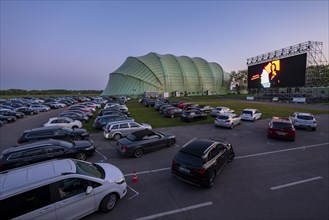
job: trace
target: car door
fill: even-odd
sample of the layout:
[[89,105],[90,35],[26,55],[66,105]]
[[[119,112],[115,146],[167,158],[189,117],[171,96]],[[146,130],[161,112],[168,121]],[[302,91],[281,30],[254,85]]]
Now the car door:
[[236,115],[233,115],[232,117],[234,125],[238,125],[240,122],[240,116]]
[[86,192],[87,186],[89,185],[89,181],[81,178],[67,178],[59,181],[52,185],[55,193],[57,191],[57,201],[55,204],[55,210],[57,219],[78,219],[86,215],[95,211],[94,194],[94,189],[88,195]]
[[132,133],[129,131],[131,131],[130,127],[128,123],[121,123],[119,126],[119,130],[122,135],[122,136],[126,136],[127,134]]
[[228,149],[227,148],[224,144],[220,143],[219,142],[216,146],[217,150],[218,149],[219,154],[218,161],[217,159],[220,168],[222,168],[226,163],[228,159],[229,153]]
[[142,140],[143,142],[143,147],[144,151],[150,151],[158,149],[164,147],[166,143],[165,142],[162,137],[158,134],[150,134],[152,135],[144,136]]

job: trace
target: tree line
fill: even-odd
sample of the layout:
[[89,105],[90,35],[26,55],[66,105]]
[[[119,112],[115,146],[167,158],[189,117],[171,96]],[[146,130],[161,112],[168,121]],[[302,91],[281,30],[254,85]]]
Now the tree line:
[[67,90],[63,89],[43,90],[34,90],[14,89],[9,89],[7,90],[0,90],[0,95],[3,96],[23,96],[21,95],[28,96],[40,95],[44,96],[61,95],[77,95],[82,94],[86,95],[91,94],[95,95],[96,94],[101,94],[103,90]]

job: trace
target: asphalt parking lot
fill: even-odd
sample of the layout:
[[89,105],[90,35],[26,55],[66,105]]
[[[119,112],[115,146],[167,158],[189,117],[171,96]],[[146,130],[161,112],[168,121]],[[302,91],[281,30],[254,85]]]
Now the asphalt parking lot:
[[[116,141],[108,141],[99,133],[91,135],[97,148],[97,153],[88,160],[95,162],[109,162],[119,167],[125,175],[128,186],[128,193],[111,213],[94,213],[84,219],[245,219],[328,219],[328,188],[328,179],[329,115],[315,115],[319,125],[315,132],[297,129],[296,141],[292,142],[273,139],[268,139],[266,132],[268,120],[261,120],[254,122],[244,122],[233,129],[217,128],[212,124],[204,125],[193,125],[186,127],[174,127],[157,129],[155,130],[170,132],[177,136],[177,142],[175,146],[146,154],[139,158],[126,158],[118,154],[115,150]],[[219,175],[213,188],[207,189],[192,186],[173,177],[170,170],[171,161],[175,153],[187,142],[195,137],[224,139],[232,143],[236,154],[235,160],[227,165]],[[19,132],[23,127],[44,124],[44,116],[40,115],[27,123],[23,120],[0,128],[1,148],[5,147],[16,140]],[[132,183],[132,173],[136,171],[139,183]]]

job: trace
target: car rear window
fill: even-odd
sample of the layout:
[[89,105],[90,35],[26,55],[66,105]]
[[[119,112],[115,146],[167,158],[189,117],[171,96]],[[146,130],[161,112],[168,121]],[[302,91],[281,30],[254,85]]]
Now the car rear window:
[[223,115],[219,115],[221,116],[217,116],[217,119],[220,119],[225,120],[229,118],[230,117]]
[[292,124],[288,123],[280,122],[273,122],[272,127],[274,128],[283,129],[292,128]]
[[201,167],[204,163],[204,159],[195,155],[190,154],[186,152],[179,151],[176,156],[177,161],[185,161],[189,166],[194,167]]
[[298,119],[307,120],[313,120],[314,119],[313,116],[305,115],[298,115],[297,117]]
[[246,114],[252,115],[252,111],[244,111],[241,113]]

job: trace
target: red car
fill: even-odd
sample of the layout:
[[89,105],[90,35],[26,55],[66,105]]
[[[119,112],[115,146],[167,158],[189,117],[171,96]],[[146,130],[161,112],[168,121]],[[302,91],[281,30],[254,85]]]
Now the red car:
[[268,131],[268,137],[273,138],[285,139],[286,140],[294,141],[295,139],[296,134],[294,126],[290,118],[273,117],[270,122],[269,124]]
[[189,104],[186,102],[181,102],[177,104],[177,107],[183,109],[184,108],[186,104]]

